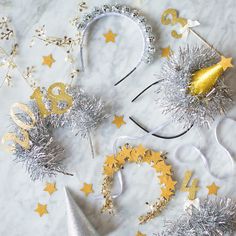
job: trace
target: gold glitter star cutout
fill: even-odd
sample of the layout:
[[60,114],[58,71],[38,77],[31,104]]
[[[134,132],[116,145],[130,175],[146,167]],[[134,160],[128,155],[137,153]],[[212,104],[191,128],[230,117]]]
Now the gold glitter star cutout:
[[44,191],[48,192],[50,196],[51,195],[53,194],[53,193],[57,191],[56,184],[57,183],[46,183],[46,185],[44,189]]
[[226,70],[227,69],[233,67],[234,67],[232,63],[230,62],[232,62],[232,58],[226,58],[223,56],[221,56],[221,61],[219,63],[222,67],[225,72]]
[[48,214],[47,207],[46,203],[45,205],[38,203],[37,205],[37,209],[36,207],[35,212],[37,212],[41,218],[44,214]]
[[87,196],[85,197],[88,197],[88,195],[94,192],[93,187],[93,185],[91,184],[84,183],[84,184],[83,188],[79,189],[83,192],[85,192],[83,193]]
[[124,116],[116,116],[115,114],[114,118],[115,119],[111,122],[116,125],[117,128],[120,128],[121,126],[126,124],[126,122],[124,120]]
[[42,64],[45,65],[47,65],[50,69],[52,65],[55,61],[52,55],[53,54],[51,54],[47,56],[43,56],[43,60]]
[[162,50],[162,51],[161,57],[165,58],[164,57],[169,59],[169,58],[173,52],[170,47],[169,45],[168,47],[160,49]]
[[170,190],[166,188],[161,188],[161,196],[167,200],[171,199],[170,198],[174,193]]
[[217,195],[218,189],[221,187],[218,186],[213,182],[211,185],[207,186],[209,193],[208,191],[208,195]]
[[136,235],[137,236],[146,236],[146,234],[144,234],[139,231],[138,231]]
[[105,34],[102,35],[105,37],[105,42],[107,43],[111,42],[115,43],[115,39],[117,36],[117,34],[115,34],[110,30]]

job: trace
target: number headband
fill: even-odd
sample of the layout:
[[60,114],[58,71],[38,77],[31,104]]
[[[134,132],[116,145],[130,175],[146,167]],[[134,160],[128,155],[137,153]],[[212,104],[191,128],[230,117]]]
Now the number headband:
[[112,15],[123,16],[130,19],[138,25],[142,34],[143,38],[143,50],[142,55],[139,61],[135,67],[125,76],[115,84],[115,86],[122,82],[136,70],[140,66],[142,62],[146,64],[150,64],[153,60],[153,55],[155,52],[155,48],[154,41],[155,43],[155,38],[152,33],[152,27],[146,23],[146,19],[144,16],[140,16],[138,11],[127,6],[123,5],[115,4],[117,5],[104,5],[101,7],[95,7],[93,11],[84,15],[81,22],[77,26],[78,30],[82,33],[80,48],[80,55],[81,61],[82,71],[84,71],[83,50],[83,45],[85,37],[86,32],[89,26],[97,20],[103,17]]

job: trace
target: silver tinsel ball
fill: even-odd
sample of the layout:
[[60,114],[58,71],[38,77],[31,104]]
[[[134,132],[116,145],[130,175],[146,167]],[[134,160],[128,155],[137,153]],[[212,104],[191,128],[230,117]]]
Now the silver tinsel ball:
[[[66,157],[65,150],[61,143],[55,140],[53,136],[53,129],[61,127],[68,127],[73,131],[80,134],[83,138],[91,131],[97,128],[107,116],[105,105],[99,98],[91,97],[77,87],[69,87],[66,92],[73,97],[73,105],[67,112],[61,115],[51,115],[45,118],[41,117],[36,102],[30,102],[28,105],[33,112],[36,118],[36,123],[34,127],[28,131],[30,142],[30,149],[25,149],[16,143],[15,148],[15,160],[18,162],[22,162],[26,169],[32,180],[42,179],[45,177],[50,177],[54,176],[58,173],[69,174],[65,172],[65,168],[63,161]],[[24,113],[16,113],[20,120],[27,124],[31,123],[30,117]],[[13,122],[13,131],[21,137],[20,128]],[[50,109],[50,102],[45,99],[46,107]],[[58,106],[62,108],[65,104],[62,101]]]
[[189,127],[193,124],[200,126],[205,126],[212,122],[216,116],[225,112],[232,102],[229,89],[225,85],[223,79],[219,79],[213,91],[206,96],[194,96],[189,93],[188,89],[193,73],[201,69],[205,68],[217,63],[220,59],[214,50],[203,46],[197,46],[193,47],[187,46],[184,48],[180,49],[178,54],[173,54],[164,64],[161,73],[158,78],[163,81],[160,84],[157,92],[158,96],[157,102],[162,108],[164,114],[168,114],[172,117],[173,121],[180,122],[186,127]]
[[231,199],[227,198],[219,199],[212,200],[206,199],[201,201],[199,208],[192,206],[191,214],[186,213],[173,222],[168,223],[166,226],[166,230],[157,235],[160,236],[221,236],[232,235],[236,230],[236,202]]

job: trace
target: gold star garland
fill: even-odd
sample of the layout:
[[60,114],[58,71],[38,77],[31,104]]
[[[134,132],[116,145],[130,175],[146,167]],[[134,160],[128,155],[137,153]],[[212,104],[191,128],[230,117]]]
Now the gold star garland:
[[175,186],[177,182],[173,180],[172,175],[171,166],[165,163],[166,155],[165,153],[157,152],[145,148],[141,145],[136,147],[132,147],[128,144],[122,146],[116,156],[114,155],[107,156],[104,166],[103,172],[104,176],[102,187],[102,193],[104,197],[105,201],[102,208],[101,212],[107,212],[110,214],[114,214],[114,206],[111,194],[111,190],[115,173],[117,173],[120,169],[124,168],[125,164],[130,163],[147,163],[151,165],[155,169],[158,174],[161,186],[161,197],[150,206],[150,210],[145,214],[139,217],[140,224],[146,223],[152,219],[159,215],[166,206],[170,200],[175,191]]

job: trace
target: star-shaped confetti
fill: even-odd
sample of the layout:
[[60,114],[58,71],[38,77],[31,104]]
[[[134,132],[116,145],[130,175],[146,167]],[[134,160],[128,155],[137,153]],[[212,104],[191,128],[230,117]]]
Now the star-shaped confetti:
[[93,185],[91,184],[84,183],[84,184],[83,188],[79,189],[83,192],[85,192],[83,193],[87,196],[85,197],[88,197],[88,195],[94,192],[93,187]]
[[111,42],[115,43],[115,40],[117,36],[118,35],[114,33],[110,30],[105,34],[102,35],[105,37],[105,42],[107,43]]
[[221,187],[218,186],[213,182],[211,185],[207,186],[208,190],[208,195],[217,195],[218,189]]
[[223,56],[221,56],[221,61],[219,63],[222,67],[224,71],[228,69],[229,68],[234,67],[232,63],[232,58],[226,58]]
[[51,54],[47,56],[43,56],[43,60],[42,64],[45,65],[47,65],[50,69],[52,65],[55,61],[52,55],[53,54]]
[[160,49],[162,50],[161,57],[166,58],[168,58],[169,60],[169,58],[173,52],[170,47],[169,45],[168,47]]
[[105,164],[109,166],[113,166],[117,165],[118,161],[116,160],[114,155],[109,155],[111,156],[107,156],[105,163]]
[[139,231],[136,233],[136,236],[146,236],[146,234],[144,234]]
[[38,203],[37,205],[37,209],[36,207],[35,212],[37,212],[41,218],[44,214],[48,214],[47,207],[46,203],[45,205]]
[[124,116],[119,116],[115,115],[114,118],[115,119],[111,122],[116,125],[117,128],[120,128],[121,126],[126,124],[126,122],[124,120]]
[[46,185],[44,189],[44,191],[48,192],[50,196],[51,195],[53,194],[53,193],[57,191],[56,184],[57,183],[46,183]]

